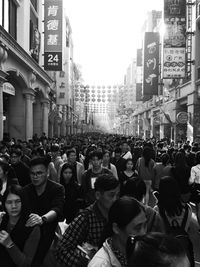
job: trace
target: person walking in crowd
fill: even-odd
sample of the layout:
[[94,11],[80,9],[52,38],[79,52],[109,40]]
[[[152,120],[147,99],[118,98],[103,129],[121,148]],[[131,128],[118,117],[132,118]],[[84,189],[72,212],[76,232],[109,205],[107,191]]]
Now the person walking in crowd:
[[64,186],[65,190],[65,196],[64,213],[64,217],[66,221],[66,223],[70,223],[75,217],[80,209],[83,209],[85,206],[83,191],[81,187],[73,176],[73,166],[68,163],[64,163],[62,166],[61,170],[60,179],[60,184]]
[[171,234],[177,229],[178,232],[174,235],[179,236],[177,235],[185,236],[187,240],[186,242],[183,239],[182,243],[186,244],[185,249],[188,249],[187,254],[188,252],[188,257],[191,263],[191,266],[194,266],[194,256],[193,251],[192,244],[189,238],[188,232],[192,217],[192,211],[191,207],[188,203],[184,203],[181,198],[181,193],[177,181],[172,177],[162,177],[160,182],[157,207],[155,208],[159,213],[163,220],[165,227],[166,233]]
[[146,233],[146,224],[147,220],[143,206],[135,199],[130,197],[122,197],[114,202],[109,211],[108,220],[109,227],[108,230],[107,237],[101,249],[97,252],[89,263],[88,267],[100,267],[105,266],[110,267],[114,266],[119,267],[127,267],[126,249],[126,245],[129,235],[141,235]]
[[22,152],[18,149],[13,148],[10,153],[10,159],[12,168],[13,168],[16,175],[17,180],[18,178],[19,185],[21,185],[23,187],[29,184],[30,184],[31,180],[30,179],[29,167],[26,165],[21,160]]
[[186,164],[186,160],[185,155],[183,152],[178,152],[175,154],[175,158],[174,165],[172,168],[172,175],[177,182],[180,189],[181,195],[184,201],[187,202],[189,201],[190,195],[190,188],[189,184],[190,172],[191,168]]
[[133,169],[133,160],[131,158],[127,158],[129,159],[126,159],[125,165],[125,169],[122,171],[121,172],[119,176],[119,178],[121,186],[123,186],[124,183],[128,180],[134,177],[138,177],[138,172]]
[[120,147],[117,147],[114,151],[114,157],[111,158],[111,163],[112,163],[116,166],[118,177],[119,177],[122,170],[124,170],[126,161],[121,155],[122,155],[122,151]]
[[159,187],[160,179],[165,176],[169,176],[171,175],[171,171],[172,167],[170,163],[169,164],[170,159],[169,155],[166,153],[162,153],[160,156],[161,162],[156,162],[153,168],[154,173],[153,182],[152,186],[154,190],[158,191]]
[[109,150],[104,150],[103,153],[102,163],[102,167],[109,169],[116,178],[117,180],[118,178],[117,170],[115,166],[115,165],[110,162],[111,157],[110,152]]
[[23,188],[23,194],[25,198],[28,209],[30,213],[29,217],[26,223],[26,227],[30,227],[31,228],[37,225],[41,227],[41,236],[37,251],[33,262],[33,266],[37,267],[42,263],[49,249],[54,238],[55,232],[58,222],[63,220],[64,192],[64,187],[48,179],[47,171],[49,162],[46,158],[34,158],[30,163],[30,168],[31,184],[30,184]]
[[55,143],[56,144],[52,144],[51,147],[51,153],[52,161],[54,165],[55,169],[57,173],[57,180],[55,181],[59,182],[58,179],[58,178],[60,174],[61,167],[64,162],[63,161],[60,154],[60,149],[59,144]]
[[140,178],[144,181],[146,185],[146,189],[145,204],[147,204],[148,205],[151,192],[152,188],[152,183],[154,175],[154,170],[153,170],[155,163],[155,162],[153,159],[155,155],[155,152],[152,147],[146,146],[145,146],[143,150],[142,157],[139,158],[136,164],[136,169]]
[[37,250],[40,238],[40,226],[35,226],[31,228],[26,227],[26,221],[28,218],[28,214],[25,205],[22,192],[22,188],[18,185],[10,185],[4,193],[2,202],[3,202],[4,211],[5,215],[1,212],[0,233],[0,267],[20,267],[25,266],[30,267],[32,266],[32,262]]
[[129,236],[127,243],[127,249],[128,267],[175,267],[191,267],[190,263],[186,253],[179,240],[171,236],[166,235],[162,233],[149,233],[142,236]]
[[115,201],[119,196],[120,190],[119,181],[111,174],[103,174],[96,178],[94,185],[95,195],[96,201],[91,205],[80,213],[70,224],[61,239],[58,243],[55,252],[55,258],[57,259],[58,263],[67,267],[76,267],[80,266],[82,267],[87,266],[88,261],[91,259],[97,250],[101,240],[101,238],[104,228],[108,221],[108,213],[110,208]]
[[87,170],[83,175],[82,180],[82,186],[84,193],[84,197],[87,205],[88,205],[92,204],[95,200],[95,195],[94,184],[97,178],[98,177],[103,174],[112,174],[111,171],[103,167],[102,166],[102,161],[103,155],[102,153],[97,151],[93,151],[92,153],[91,151],[90,158],[92,167]]
[[82,164],[76,160],[77,158],[76,151],[72,149],[71,149],[67,151],[67,158],[66,162],[70,164],[73,168],[73,179],[75,179],[76,183],[77,181],[80,186],[82,183],[82,177],[84,173],[84,168],[83,164]]

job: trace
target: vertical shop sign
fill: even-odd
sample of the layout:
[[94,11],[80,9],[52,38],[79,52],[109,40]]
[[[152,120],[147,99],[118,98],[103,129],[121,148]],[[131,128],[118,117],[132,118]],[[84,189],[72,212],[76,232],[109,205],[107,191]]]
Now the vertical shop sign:
[[63,5],[63,1],[61,0],[45,0],[44,5],[44,70],[61,71],[62,69],[62,29]]
[[163,78],[185,78],[186,55],[185,57],[186,49],[186,0],[164,0],[164,15],[165,31],[163,43]]
[[145,33],[144,44],[144,54],[143,75],[143,95],[157,95],[158,93],[158,86],[159,66],[159,33],[155,32],[147,32]]

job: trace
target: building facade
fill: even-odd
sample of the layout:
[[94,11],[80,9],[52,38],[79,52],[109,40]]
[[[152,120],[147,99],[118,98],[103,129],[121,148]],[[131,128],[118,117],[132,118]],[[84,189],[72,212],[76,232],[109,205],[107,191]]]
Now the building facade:
[[52,80],[48,74],[42,69],[42,29],[43,7],[41,1],[33,0],[20,1],[8,0],[0,0],[0,141],[5,133],[10,133],[10,137],[27,140],[31,139],[35,132],[39,136],[44,132],[48,135],[49,95],[51,90]]

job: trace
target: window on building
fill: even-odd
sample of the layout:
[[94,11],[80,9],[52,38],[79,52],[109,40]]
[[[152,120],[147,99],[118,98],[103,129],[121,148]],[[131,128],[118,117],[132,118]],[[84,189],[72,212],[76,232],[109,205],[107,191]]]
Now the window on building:
[[17,31],[16,24],[17,26],[17,8],[16,4],[14,0],[0,0],[0,25],[8,32],[9,32],[12,37],[16,39]]
[[64,92],[60,92],[59,98],[65,98],[65,93]]

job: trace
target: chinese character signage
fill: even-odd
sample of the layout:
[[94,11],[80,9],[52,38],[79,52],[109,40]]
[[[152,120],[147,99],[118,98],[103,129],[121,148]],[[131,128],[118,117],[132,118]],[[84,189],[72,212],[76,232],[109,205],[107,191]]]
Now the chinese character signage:
[[63,1],[61,0],[45,0],[44,7],[44,69],[46,70],[61,71],[62,69],[62,23]]
[[145,33],[144,44],[144,59],[143,70],[144,68],[143,74],[143,95],[157,95],[158,93],[158,86],[159,66],[159,33],[155,32],[147,32]]
[[164,0],[164,17],[165,29],[164,42],[163,40],[164,47],[163,51],[164,55],[163,60],[164,60],[163,65],[163,78],[185,78],[185,67],[186,59],[185,55],[186,49],[186,0]]

